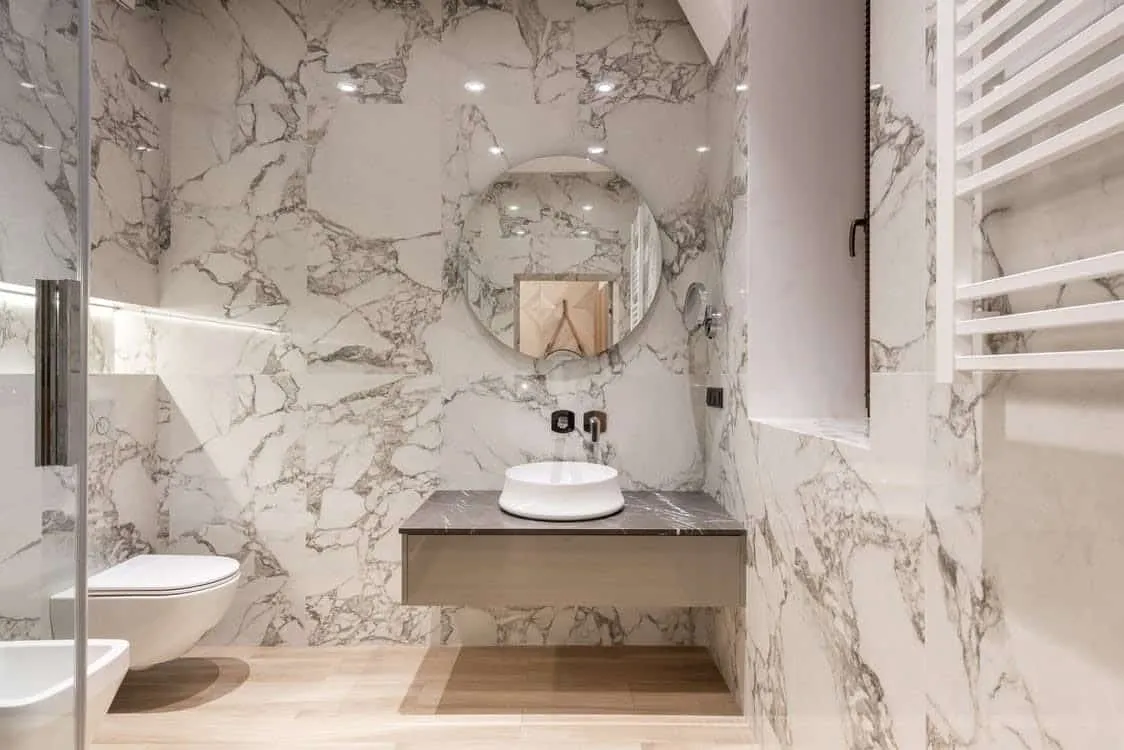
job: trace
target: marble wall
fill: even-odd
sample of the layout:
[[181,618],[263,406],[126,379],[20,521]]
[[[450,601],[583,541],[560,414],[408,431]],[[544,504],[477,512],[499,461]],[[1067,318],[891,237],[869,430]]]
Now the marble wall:
[[[5,55],[0,66],[0,149],[5,180],[0,199],[0,281],[26,288],[37,278],[74,278],[76,274],[75,115],[78,73],[77,48],[73,35],[74,9],[68,4],[11,3],[0,9],[0,41]],[[160,228],[158,101],[147,81],[160,79],[160,18],[150,7],[128,14],[110,0],[94,2],[93,150],[93,295],[134,302],[154,302]],[[0,465],[7,487],[0,504],[7,522],[0,547],[0,637],[49,637],[46,596],[72,585],[74,572],[74,470],[35,470],[32,459],[34,384],[34,309],[31,297],[0,291],[0,421],[6,428],[0,440]],[[137,316],[94,309],[91,318],[88,440],[89,444],[90,569],[95,571],[151,547],[157,536],[155,514],[156,379],[143,333],[146,327]]]
[[[215,642],[338,644],[358,641],[508,643],[684,643],[697,638],[688,610],[631,611],[585,607],[439,611],[401,607],[398,524],[435,488],[499,488],[503,468],[532,459],[588,455],[579,436],[556,439],[547,426],[550,410],[600,408],[611,414],[606,451],[629,487],[690,488],[701,486],[703,466],[690,400],[686,335],[676,306],[685,268],[704,252],[699,152],[705,137],[707,63],[675,0],[474,2],[331,0],[305,5],[283,0],[228,4],[212,0],[171,0],[161,11],[170,53],[169,246],[158,262],[160,306],[226,321],[221,327],[171,323],[154,332],[160,408],[157,435],[160,549],[236,554],[247,574],[232,613],[210,638]],[[595,142],[608,148],[603,158],[645,196],[672,243],[663,274],[668,285],[637,334],[596,361],[533,363],[507,350],[481,328],[462,295],[455,249],[467,212],[491,182],[513,165],[544,154],[582,155]],[[607,78],[619,85],[610,95],[597,94],[592,85]],[[468,79],[486,83],[483,93],[465,91]]]
[[155,3],[141,3],[135,11],[126,10],[113,0],[92,0],[92,178],[91,296],[149,306],[158,302],[158,262],[169,240],[167,154],[165,149],[168,133],[166,90],[159,87],[167,81],[168,44],[164,38],[162,17]]
[[[731,324],[714,345],[693,341],[696,382],[721,383],[732,390],[726,411],[711,414],[706,425],[706,486],[750,525],[747,609],[699,614],[717,660],[740,696],[765,748],[1087,748],[1116,746],[1121,732],[1117,711],[1121,674],[1118,643],[1106,633],[1117,629],[1121,611],[1100,581],[1120,562],[1111,497],[1120,480],[1119,401],[1124,384],[1118,376],[966,378],[954,386],[937,385],[932,375],[933,163],[933,4],[873,0],[872,73],[882,88],[873,101],[871,416],[866,432],[837,424],[804,425],[799,432],[749,421],[738,387],[744,372],[744,253],[756,251],[738,242],[745,116],[733,86],[753,30],[742,26],[711,79],[711,137],[716,151],[731,150],[735,171],[710,170],[708,242],[715,264],[710,273],[725,297]],[[985,214],[985,261],[1010,271],[1057,259],[1059,240],[1075,255],[1106,250],[1120,242],[1118,211],[1120,179],[1108,177],[1077,193],[1068,185],[1043,195],[1041,182]],[[1065,301],[1117,299],[1119,278],[1062,291]],[[1110,174],[1120,166],[1118,143],[1096,157]],[[1055,341],[1006,339],[992,342],[998,348],[1045,346]],[[1104,332],[1094,332],[1080,345],[1109,341]],[[1009,299],[1001,304],[1017,311],[1030,301]]]
[[[0,187],[0,283],[30,285],[37,278],[74,278],[76,266],[76,163],[77,41],[74,35],[75,5],[65,1],[46,3],[5,3],[0,6]],[[33,309],[26,298],[4,294],[0,296],[0,426],[0,474],[5,482],[0,504],[4,522],[0,534],[0,639],[35,637],[45,632],[46,594],[73,581],[73,526],[65,517],[73,507],[74,471],[33,468]]]
[[[1021,374],[987,383],[979,408],[982,497],[980,511],[984,597],[990,609],[981,645],[981,703],[985,723],[973,736],[998,737],[1017,732],[1031,747],[1090,748],[1115,746],[1124,734],[1118,708],[1124,695],[1124,664],[1118,639],[1124,611],[1110,592],[1121,562],[1119,497],[1124,471],[1124,449],[1118,436],[1124,425],[1124,378],[1117,373]],[[1058,168],[1049,180],[1023,181],[985,207],[982,230],[986,262],[1007,273],[1112,250],[1124,240],[1118,209],[1124,196],[1124,139],[1117,138]],[[995,351],[1038,351],[1119,346],[1120,334],[1109,326],[998,337],[990,343]],[[1000,306],[1008,311],[1117,300],[1124,291],[1124,277],[1119,276],[1000,299]]]
[[77,127],[76,108],[79,75],[74,25],[76,6],[68,0],[43,3],[6,3],[0,11],[0,44],[3,50],[0,69],[0,170],[6,176],[0,189],[0,282],[30,284],[37,278],[72,278],[75,272],[76,254],[75,232],[77,213],[75,180]]
[[[92,297],[145,306],[158,301],[158,263],[167,248],[169,233],[167,155],[169,132],[166,95],[168,48],[158,3],[141,3],[131,12],[112,0],[94,0],[92,7],[91,229],[90,292]],[[154,551],[161,535],[156,497],[157,382],[152,334],[144,313],[91,309],[89,371],[88,442],[89,568],[92,573],[135,555]]]

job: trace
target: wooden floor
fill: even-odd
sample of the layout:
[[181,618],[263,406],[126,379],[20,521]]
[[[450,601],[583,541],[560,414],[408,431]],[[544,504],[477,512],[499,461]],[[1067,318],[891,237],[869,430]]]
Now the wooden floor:
[[728,750],[753,748],[746,723],[704,649],[624,648],[541,648],[431,649],[404,647],[358,647],[350,648],[200,648],[186,658],[145,672],[131,673],[95,737],[95,750],[445,750],[452,748],[482,750]]

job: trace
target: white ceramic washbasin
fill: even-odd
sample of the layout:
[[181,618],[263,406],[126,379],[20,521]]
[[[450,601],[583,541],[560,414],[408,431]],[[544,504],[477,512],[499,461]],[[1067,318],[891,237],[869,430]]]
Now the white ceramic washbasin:
[[579,462],[541,462],[516,466],[506,470],[504,487],[499,500],[500,508],[510,514],[530,519],[550,521],[576,521],[597,519],[615,514],[624,507],[624,499],[619,487],[617,470],[603,465]]

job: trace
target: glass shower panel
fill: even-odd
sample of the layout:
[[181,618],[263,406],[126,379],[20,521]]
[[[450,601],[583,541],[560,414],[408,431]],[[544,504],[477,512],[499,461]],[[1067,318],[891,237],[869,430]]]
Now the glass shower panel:
[[[51,612],[50,597],[85,580],[85,289],[88,154],[87,49],[83,39],[89,21],[78,0],[0,0],[0,748],[73,749],[82,730],[77,707],[83,705],[85,649],[75,649],[73,638],[45,645],[58,630],[84,635],[84,603]],[[43,366],[51,361],[59,367],[53,372]],[[69,342],[63,335],[68,328],[74,332]]]

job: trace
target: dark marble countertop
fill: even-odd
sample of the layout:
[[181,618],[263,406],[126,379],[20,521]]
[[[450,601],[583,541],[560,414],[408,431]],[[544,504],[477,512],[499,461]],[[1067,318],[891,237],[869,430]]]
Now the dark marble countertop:
[[625,507],[621,512],[607,518],[577,522],[553,522],[524,519],[510,515],[501,510],[498,503],[500,491],[437,491],[417,511],[400,526],[400,534],[442,535],[563,535],[743,536],[747,533],[743,524],[738,522],[708,494],[696,492],[624,491]]

